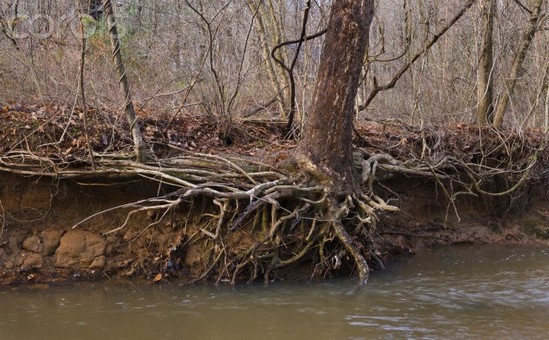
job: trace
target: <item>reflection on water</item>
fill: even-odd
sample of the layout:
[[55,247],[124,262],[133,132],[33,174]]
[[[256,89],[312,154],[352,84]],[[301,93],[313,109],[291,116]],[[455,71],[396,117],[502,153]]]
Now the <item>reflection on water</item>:
[[420,255],[395,262],[384,272],[373,275],[366,289],[356,290],[354,280],[341,280],[320,284],[279,283],[266,287],[261,285],[230,287],[164,285],[160,286],[126,283],[83,284],[45,289],[7,288],[0,290],[0,339],[277,339],[399,339],[403,338],[448,339],[494,338],[505,339],[549,339],[549,249],[510,248],[483,246],[479,247],[459,247],[425,251]]

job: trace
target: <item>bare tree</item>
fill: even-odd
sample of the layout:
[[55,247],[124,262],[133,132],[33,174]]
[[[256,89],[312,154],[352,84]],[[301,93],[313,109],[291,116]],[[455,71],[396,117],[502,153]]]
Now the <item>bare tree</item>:
[[424,47],[412,57],[410,59],[407,63],[403,65],[388,83],[384,85],[378,85],[374,78],[374,87],[373,88],[364,103],[359,106],[359,111],[366,109],[377,95],[381,92],[394,88],[397,83],[401,78],[413,65],[421,56],[425,55],[446,32],[460,19],[473,4],[477,0],[468,0],[463,6],[459,12],[438,32],[429,40],[425,42]]
[[482,4],[483,34],[483,42],[481,48],[477,76],[478,87],[477,92],[478,107],[477,108],[477,124],[482,124],[491,123],[493,119],[494,104],[493,101],[493,76],[494,72],[493,47],[493,37],[494,19],[496,8],[496,0],[484,0]]
[[[298,150],[298,160],[301,164],[302,168],[326,186],[332,193],[333,198],[337,199],[360,191],[354,165],[352,150],[352,139],[355,102],[362,65],[369,40],[370,27],[374,14],[374,0],[336,0],[333,4],[318,73],[311,109],[311,114]],[[341,223],[334,223],[335,233],[355,259],[359,272],[361,285],[366,282],[368,274],[368,266],[362,254],[353,246],[353,242]]]
[[142,161],[146,160],[147,156],[144,145],[143,140],[133,104],[129,83],[126,72],[125,66],[123,60],[119,38],[111,0],[104,0],[103,5],[108,24],[112,47],[113,49],[113,56],[116,67],[117,74],[119,78],[120,87],[125,99],[124,107],[126,116],[130,127],[134,143],[134,151],[138,161]]
[[300,144],[299,151],[321,175],[319,179],[325,178],[335,192],[345,194],[351,193],[357,190],[352,153],[352,138],[355,101],[360,74],[368,41],[370,26],[374,13],[373,0],[338,0],[333,3],[328,32],[326,36],[310,112],[310,117]]
[[[306,2],[279,0],[229,0],[221,2],[206,0],[188,0],[210,23],[213,40],[211,44],[206,23],[183,1],[126,0],[114,3],[119,37],[123,42],[127,77],[130,81],[132,102],[146,104],[147,108],[177,116],[182,113],[197,115],[232,113],[235,119],[254,115],[254,119],[282,118],[297,110],[296,121],[304,132],[305,117],[310,110],[323,37],[304,43],[293,71],[295,99],[290,99],[292,85],[287,72],[270,57],[271,50],[277,45],[290,40],[298,41],[275,50],[275,56],[291,68],[299,45]],[[451,0],[401,0],[385,2],[377,7],[371,31],[371,49],[360,89],[359,108],[368,112],[358,118],[377,119],[399,118],[410,122],[417,113],[426,124],[477,120],[487,102],[492,102],[491,110],[500,102],[502,106],[507,101],[507,116],[511,102],[514,112],[527,113],[529,120],[519,117],[515,121],[526,121],[525,126],[543,122],[543,115],[537,107],[532,110],[539,84],[543,77],[543,60],[549,46],[546,17],[548,1],[543,1],[538,26],[539,32],[532,41],[511,94],[504,99],[509,88],[512,65],[535,4],[534,0]],[[77,94],[75,84],[80,56],[74,0],[45,1],[27,0],[11,0],[0,2],[0,55],[0,83],[4,85],[0,100],[70,103]],[[86,63],[86,95],[89,106],[108,107],[119,98],[117,77],[109,77],[111,64],[107,59],[111,51],[108,32],[88,17],[86,24],[88,43]],[[311,1],[307,34],[319,32],[326,28],[331,1]],[[105,18],[102,0],[78,0],[83,6],[83,11],[97,19]],[[481,57],[484,36],[489,37],[485,24],[493,25],[493,63],[483,69],[482,64],[491,58],[486,54]],[[481,19],[481,11],[497,3],[497,14],[488,21]],[[488,79],[493,88],[494,100],[490,100],[490,89],[481,85],[482,79]],[[472,2],[479,4],[461,12]],[[449,25],[459,15],[459,21]]]
[[[269,46],[274,39],[269,40],[269,31],[274,32],[274,37],[279,37],[281,33],[277,30],[280,26],[276,24],[278,19],[266,12],[272,7],[272,1],[270,0],[268,5],[266,5],[261,1],[255,5],[253,0],[246,0],[246,3],[250,12],[255,13],[259,8],[259,14],[255,23],[257,28],[259,41],[263,59],[264,59],[267,69],[267,73],[274,89],[276,92],[276,99],[278,103],[278,109],[283,117],[286,117],[286,105],[287,101],[285,95],[287,84],[287,78],[276,66],[271,56],[271,50]],[[285,56],[280,56],[280,58],[285,58]]]
[[505,114],[518,79],[522,71],[522,66],[529,48],[534,37],[539,28],[540,21],[543,17],[541,14],[541,10],[545,0],[535,0],[532,9],[527,30],[525,31],[519,46],[514,57],[510,72],[505,82],[504,90],[495,110],[493,125],[496,128],[501,128]]
[[76,3],[81,17],[80,19],[81,47],[81,58],[79,68],[79,85],[82,108],[82,112],[81,117],[83,123],[83,127],[88,153],[88,154],[92,169],[95,171],[96,169],[91,142],[89,136],[88,112],[87,107],[86,99],[85,82],[85,69],[86,57],[87,39],[85,33],[84,23],[84,19],[82,15],[84,12],[83,7],[81,2]]
[[546,90],[544,108],[544,116],[543,123],[544,121],[543,129],[545,133],[549,133],[549,84],[546,85]]
[[[3,34],[12,44],[16,50],[20,51],[20,48],[15,38],[11,32],[13,30],[15,23],[13,22],[8,22],[7,17],[3,10],[0,6],[0,29]],[[19,17],[18,16],[19,1],[16,0],[13,4],[9,4],[7,8],[13,7],[14,16],[15,20]]]

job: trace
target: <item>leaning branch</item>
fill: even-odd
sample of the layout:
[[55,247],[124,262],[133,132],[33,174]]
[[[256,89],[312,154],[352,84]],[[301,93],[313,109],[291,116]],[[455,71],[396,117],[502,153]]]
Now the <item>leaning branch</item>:
[[400,79],[417,60],[423,55],[446,33],[466,12],[477,0],[469,0],[447,25],[441,29],[438,33],[433,36],[429,42],[424,46],[422,50],[412,57],[395,75],[390,82],[385,85],[381,86],[375,85],[365,102],[359,106],[359,111],[366,109],[376,96],[379,92],[387,90],[393,88]]
[[114,61],[116,66],[116,71],[119,78],[120,87],[123,93],[125,100],[124,106],[126,115],[132,135],[134,143],[134,148],[137,160],[141,162],[145,161],[147,157],[146,151],[143,143],[143,139],[140,130],[140,126],[137,120],[135,110],[133,105],[129,82],[122,56],[120,41],[111,0],[104,0],[103,5],[107,19],[113,52],[112,52]]

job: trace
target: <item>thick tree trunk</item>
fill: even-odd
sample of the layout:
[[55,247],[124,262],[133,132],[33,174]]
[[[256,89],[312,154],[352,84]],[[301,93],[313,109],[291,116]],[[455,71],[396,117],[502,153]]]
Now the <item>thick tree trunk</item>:
[[320,62],[316,85],[310,110],[310,117],[299,146],[297,158],[304,171],[314,176],[317,180],[329,185],[332,191],[337,194],[347,194],[358,191],[358,187],[352,154],[352,138],[355,101],[360,74],[369,40],[369,32],[374,12],[374,0],[334,0],[332,7],[329,25]]
[[482,125],[493,122],[493,113],[494,109],[493,98],[493,69],[494,65],[493,54],[493,34],[494,18],[496,7],[496,0],[484,0],[482,13],[484,26],[483,39],[483,44],[481,48],[477,76],[477,98],[478,102],[477,113],[477,124]]

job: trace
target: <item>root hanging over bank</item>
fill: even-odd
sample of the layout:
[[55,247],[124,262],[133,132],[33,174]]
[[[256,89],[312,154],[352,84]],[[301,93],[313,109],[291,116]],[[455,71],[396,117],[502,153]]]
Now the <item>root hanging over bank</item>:
[[[335,201],[326,187],[319,185],[302,175],[297,171],[282,173],[273,166],[239,157],[192,153],[145,164],[104,156],[95,162],[96,170],[65,168],[51,160],[26,152],[20,151],[1,158],[1,165],[14,173],[54,177],[59,180],[68,179],[79,181],[84,185],[97,178],[130,177],[140,176],[168,189],[166,194],[110,208],[96,213],[81,220],[72,228],[84,228],[87,223],[100,215],[119,209],[128,211],[124,223],[102,233],[106,235],[122,233],[131,219],[137,215],[154,215],[153,220],[144,229],[159,227],[174,213],[183,210],[199,201],[206,206],[200,223],[192,227],[194,234],[176,247],[185,247],[190,244],[206,244],[202,252],[207,260],[195,280],[214,279],[218,282],[228,282],[251,281],[261,277],[267,282],[276,278],[277,270],[304,262],[314,265],[313,277],[325,277],[341,270],[358,273],[361,285],[366,283],[369,271],[368,264],[372,237],[380,214],[398,210],[371,193],[358,196],[349,196],[341,202]],[[241,235],[248,240],[242,243],[234,235]],[[170,275],[178,275],[172,269]],[[171,271],[166,267],[162,271]]]
[[[506,202],[500,208],[504,213],[523,195],[548,178],[546,136],[541,134],[522,135],[517,133],[504,134],[480,128],[459,127],[453,130],[427,129],[420,130],[396,123],[359,128],[354,150],[355,171],[360,175],[361,191],[345,197],[334,197],[326,185],[307,176],[307,172],[288,161],[292,156],[294,145],[272,143],[268,148],[265,141],[275,140],[262,125],[240,129],[260,133],[250,137],[245,145],[199,152],[186,149],[173,143],[173,138],[187,144],[190,137],[174,130],[167,139],[146,140],[157,158],[146,163],[133,162],[124,151],[131,150],[130,143],[106,147],[94,153],[95,170],[91,169],[85,150],[74,141],[65,141],[59,144],[35,140],[36,134],[27,134],[0,154],[0,170],[21,176],[50,177],[55,181],[71,181],[81,186],[106,185],[129,179],[141,178],[158,186],[158,195],[98,211],[80,220],[72,228],[84,231],[96,218],[114,211],[122,211],[127,216],[122,222],[102,231],[105,237],[122,237],[134,219],[146,220],[145,226],[126,242],[134,242],[151,230],[180,227],[182,236],[155,261],[163,265],[148,269],[145,263],[128,263],[128,275],[160,273],[167,276],[183,276],[184,270],[190,270],[194,282],[204,280],[234,283],[261,279],[267,282],[280,278],[279,273],[288,268],[311,268],[310,277],[321,278],[344,274],[357,276],[361,285],[366,283],[372,266],[383,268],[383,261],[376,253],[385,217],[399,213],[400,196],[384,185],[395,178],[422,178],[435,186],[448,206],[448,214],[460,215],[455,203],[462,196],[478,196]],[[48,141],[62,140],[71,126],[70,122],[59,123],[50,117],[55,126],[50,130],[45,122],[41,129],[52,132]],[[102,136],[120,128],[108,127],[104,130],[92,131],[91,143],[102,143]],[[184,258],[193,250],[201,259],[190,269]],[[154,136],[154,124],[143,128]],[[171,222],[176,216],[182,222],[177,225]],[[3,217],[0,232],[6,228]],[[0,201],[0,215],[5,215]]]
[[[380,214],[398,210],[375,195],[348,196],[343,202],[336,202],[325,187],[313,184],[303,176],[293,176],[282,174],[270,166],[236,158],[202,154],[195,154],[166,160],[154,166],[122,161],[98,163],[109,176],[115,167],[119,173],[137,175],[174,188],[168,194],[111,208],[88,217],[72,227],[79,228],[98,215],[117,209],[127,209],[127,217],[123,224],[103,233],[107,235],[123,231],[132,216],[152,211],[157,211],[156,217],[146,228],[158,226],[170,213],[203,198],[212,212],[204,213],[203,222],[193,227],[196,232],[179,247],[194,243],[206,244],[208,248],[203,250],[209,260],[194,281],[213,278],[218,282],[254,281],[261,276],[266,282],[275,279],[277,270],[304,262],[314,263],[314,277],[325,277],[340,270],[357,271],[361,285],[367,282],[369,272],[368,263],[372,238]],[[246,235],[247,247],[242,248],[242,242],[234,239],[236,235]],[[75,176],[72,172],[63,175]]]

